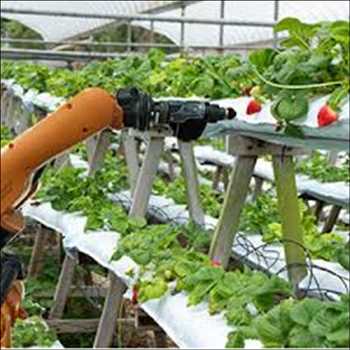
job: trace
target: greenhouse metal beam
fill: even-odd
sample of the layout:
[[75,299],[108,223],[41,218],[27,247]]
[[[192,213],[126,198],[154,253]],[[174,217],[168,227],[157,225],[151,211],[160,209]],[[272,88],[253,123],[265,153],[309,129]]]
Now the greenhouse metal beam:
[[[61,41],[49,40],[48,41],[36,39],[17,39],[1,38],[1,44],[31,44],[54,45],[63,45],[90,46],[113,47],[122,47],[128,44],[125,42],[96,42],[80,40],[65,40]],[[141,46],[145,45],[145,48],[153,44],[148,43],[131,43],[132,46]],[[169,46],[166,44],[155,44],[162,46]],[[173,46],[178,46],[174,44]]]
[[17,59],[36,60],[40,59],[45,60],[71,61],[80,60],[105,59],[114,58],[125,57],[131,54],[123,53],[112,53],[90,52],[79,52],[69,51],[63,52],[44,50],[15,49],[5,49],[1,48],[1,59]]
[[10,9],[2,8],[0,13],[7,14],[19,14],[24,15],[47,16],[62,17],[94,19],[105,19],[129,21],[150,21],[159,22],[180,23],[195,24],[218,25],[243,26],[260,27],[265,27],[272,28],[276,23],[273,21],[269,22],[253,21],[239,21],[223,19],[202,19],[190,17],[178,17],[156,16],[138,14],[140,15],[127,15],[95,14],[80,12],[49,11],[28,10]]
[[196,3],[198,3],[201,1],[199,0],[188,1],[190,0],[182,1],[184,0],[180,1],[174,1],[170,2],[167,4],[162,5],[158,7],[152,8],[143,12],[143,13],[148,14],[156,14],[173,10],[175,10],[182,7],[183,6],[187,7]]
[[[1,43],[16,44],[32,44],[55,45],[85,46],[89,46],[112,47],[121,48],[129,46],[137,48],[179,48],[182,46],[174,44],[152,43],[148,43],[134,42],[130,43],[124,42],[116,42],[76,41],[72,40],[56,41],[46,41],[34,39],[15,39],[1,38]],[[216,49],[239,50],[244,50],[253,49],[255,44],[260,43],[258,42],[256,43],[249,43],[238,45],[226,46],[228,45],[218,45],[214,46],[210,45],[185,45],[184,48],[191,49],[205,50],[208,49]],[[6,48],[6,50],[13,50],[10,48]],[[271,44],[269,41],[267,43]]]

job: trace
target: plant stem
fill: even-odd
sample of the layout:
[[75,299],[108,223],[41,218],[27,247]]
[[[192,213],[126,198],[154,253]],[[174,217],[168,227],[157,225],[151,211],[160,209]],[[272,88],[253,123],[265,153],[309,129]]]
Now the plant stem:
[[263,77],[254,66],[253,68],[259,78],[265,83],[269,85],[277,88],[295,90],[309,89],[316,88],[332,86],[338,85],[342,85],[344,81],[337,81],[322,83],[313,84],[297,85],[285,85],[272,82]]

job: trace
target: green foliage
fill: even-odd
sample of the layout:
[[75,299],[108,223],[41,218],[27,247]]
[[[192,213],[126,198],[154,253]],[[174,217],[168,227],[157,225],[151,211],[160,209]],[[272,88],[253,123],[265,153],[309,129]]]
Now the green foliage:
[[[1,37],[4,38],[4,37],[12,39],[25,39],[42,40],[41,35],[30,28],[17,21],[1,18]],[[21,48],[44,49],[44,45],[39,43],[39,44],[16,43],[14,43],[9,46],[19,48]],[[1,46],[6,45],[1,42]]]
[[227,81],[226,70],[241,65],[240,57],[234,55],[220,56],[211,56],[200,58],[185,56],[174,59],[170,61],[165,60],[165,53],[159,50],[151,49],[145,57],[137,56],[129,56],[124,59],[117,59],[91,63],[79,71],[71,71],[67,69],[50,69],[44,66],[33,64],[23,63],[1,62],[1,79],[13,79],[25,89],[35,89],[41,92],[47,92],[53,95],[68,98],[88,87],[102,87],[113,94],[120,87],[133,86],[140,88],[154,96],[178,96],[182,97],[205,96],[214,99],[224,97],[234,97],[239,95],[240,89],[237,80]]
[[43,348],[47,348],[51,347],[56,340],[56,335],[51,331],[48,328],[43,322],[41,318],[37,316],[34,316],[24,320],[17,319],[13,331],[13,348],[26,348],[35,346],[39,346]]
[[290,299],[283,301],[265,314],[261,315],[253,320],[248,330],[247,327],[240,327],[229,335],[228,347],[239,347],[243,344],[245,339],[257,339],[261,341],[265,347],[280,348],[286,347],[297,348],[336,348],[340,347],[349,348],[349,296],[344,295],[340,301],[336,302],[323,302],[319,300],[307,298],[298,302],[294,300]]
[[[182,204],[186,205],[188,203],[186,189],[185,179],[181,176],[176,178],[173,182],[167,182],[162,179],[157,179],[154,184],[153,188],[155,194],[162,195],[172,199],[178,204]],[[213,217],[218,217],[220,213],[222,207],[223,199],[223,194],[215,191],[208,185],[204,184],[200,184],[199,189],[200,198],[202,206],[205,210],[207,214]]]
[[78,212],[87,217],[86,230],[108,229],[113,230],[123,233],[128,227],[127,217],[123,209],[113,203],[108,197],[108,193],[114,193],[126,187],[127,179],[127,172],[125,166],[122,161],[114,158],[110,152],[105,159],[105,166],[92,177],[88,177],[83,174],[84,170],[68,167],[66,167],[58,171],[55,169],[48,169],[45,173],[42,179],[42,186],[36,196],[40,200],[44,202],[50,202],[55,210],[70,212]]
[[339,110],[344,100],[349,94],[349,52],[348,48],[349,36],[349,21],[324,22],[313,24],[302,23],[297,18],[285,18],[275,26],[275,32],[287,32],[289,36],[281,42],[282,50],[263,49],[252,52],[249,58],[250,67],[246,69],[245,76],[250,76],[255,74],[261,88],[256,98],[262,100],[270,99],[274,101],[271,112],[285,130],[293,136],[302,136],[298,127],[291,122],[307,115],[309,99],[320,95],[331,94],[328,103],[335,110]]
[[12,140],[13,136],[10,130],[6,127],[2,125],[1,124],[0,135],[1,148],[3,148],[5,146]]
[[[301,199],[299,202],[301,218],[304,236],[304,246],[310,253],[313,258],[320,258],[329,261],[339,262],[344,268],[349,269],[349,259],[347,258],[349,249],[342,238],[334,233],[321,234],[318,229],[315,218],[306,207]],[[253,202],[249,203],[244,207],[241,218],[241,230],[250,233],[261,233],[263,236],[263,241],[267,243],[272,243],[283,239],[281,222],[277,204],[277,199],[269,194],[262,194]]]
[[117,260],[126,255],[130,257],[141,266],[141,273],[138,278],[137,286],[139,291],[140,302],[162,297],[169,290],[168,282],[176,282],[176,293],[183,291],[188,295],[188,306],[194,306],[206,300],[209,304],[209,313],[214,314],[223,312],[229,324],[236,325],[248,324],[253,319],[248,310],[250,305],[259,312],[265,312],[275,305],[280,298],[291,296],[291,288],[289,284],[276,276],[270,277],[260,272],[244,271],[226,272],[221,268],[213,267],[206,253],[209,245],[209,235],[194,226],[177,227],[166,225],[157,225],[144,227],[129,233],[123,237],[119,244],[118,248],[112,259]]
[[320,180],[322,182],[336,182],[341,181],[350,182],[350,172],[349,155],[341,166],[334,166],[329,164],[327,157],[323,155],[319,152],[315,151],[312,156],[305,159],[297,164],[297,171],[301,173],[309,176],[314,179]]

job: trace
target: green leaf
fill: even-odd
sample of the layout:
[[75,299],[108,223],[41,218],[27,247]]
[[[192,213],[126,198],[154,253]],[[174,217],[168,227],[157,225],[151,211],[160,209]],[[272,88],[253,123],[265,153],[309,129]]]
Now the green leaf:
[[285,135],[292,137],[304,139],[305,137],[305,135],[303,131],[301,126],[290,123],[287,123],[287,124],[284,130]]
[[128,222],[131,228],[136,229],[140,229],[144,228],[147,224],[147,220],[144,218],[138,217],[136,218],[130,218],[129,217]]
[[249,56],[249,61],[260,73],[264,72],[267,67],[270,66],[276,54],[276,51],[272,49],[266,48],[268,49],[263,49],[255,51],[252,52]]
[[308,298],[295,305],[292,309],[290,315],[291,319],[296,323],[301,326],[308,327],[310,323],[317,313],[321,310],[322,306],[322,301],[321,301],[317,299],[312,299]]
[[264,345],[268,347],[274,347],[278,348],[283,347],[287,344],[288,338],[289,333],[293,324],[292,320],[291,320],[289,315],[290,311],[294,304],[294,300],[287,300],[272,309],[266,314],[255,319],[254,324],[256,328],[258,334]]
[[331,95],[327,102],[330,107],[334,110],[336,111],[340,111],[342,104],[345,101],[349,94],[349,87],[347,86],[343,86],[334,90]]
[[146,283],[145,285],[141,284],[139,298],[140,302],[145,302],[149,300],[156,299],[158,299],[165,295],[168,290],[168,285],[164,280],[157,278],[154,281]]
[[347,46],[349,45],[349,32],[350,30],[349,25],[349,21],[336,21],[334,22],[333,22],[330,28],[330,33],[331,37],[337,41],[342,43]]
[[241,332],[239,331],[233,331],[235,332],[231,332],[228,336],[228,340],[226,346],[226,348],[241,348],[241,349],[245,347],[245,338]]
[[290,121],[306,116],[308,112],[309,104],[307,99],[304,93],[290,93],[284,92],[280,94],[279,98],[276,99],[271,108],[271,111],[273,115],[277,120],[281,120]]
[[138,249],[140,250],[136,250],[132,253],[132,257],[135,262],[140,265],[144,266],[150,263],[152,258],[152,256],[151,252],[147,251],[142,250],[144,249]]
[[323,309],[313,318],[309,325],[309,330],[313,335],[321,337],[326,335],[331,330],[330,317],[326,310]]
[[274,28],[274,32],[288,31],[289,35],[294,40],[296,45],[304,49],[309,49],[310,39],[315,35],[317,31],[320,27],[320,24],[312,24],[302,23],[299,19],[290,17],[286,17],[279,22]]
[[[337,347],[342,348],[340,347],[348,348],[350,343],[349,334],[349,322],[347,322],[343,327],[333,332],[326,335],[327,340],[332,343],[335,346],[333,347]],[[349,320],[349,315],[348,318]]]
[[325,344],[321,337],[314,336],[309,332],[307,328],[300,326],[295,326],[291,331],[289,335],[289,342],[288,347],[295,348],[325,348]]

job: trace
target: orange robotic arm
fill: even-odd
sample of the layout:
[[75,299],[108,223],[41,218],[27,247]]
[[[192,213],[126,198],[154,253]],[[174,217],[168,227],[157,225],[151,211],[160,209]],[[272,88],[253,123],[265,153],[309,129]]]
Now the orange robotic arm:
[[15,210],[32,194],[35,183],[35,175],[46,163],[73,146],[100,131],[107,128],[119,129],[123,127],[123,110],[118,104],[115,98],[100,88],[90,88],[82,92],[62,106],[56,111],[18,137],[1,151],[1,223],[0,246],[3,247],[12,236],[23,229],[22,217]]

